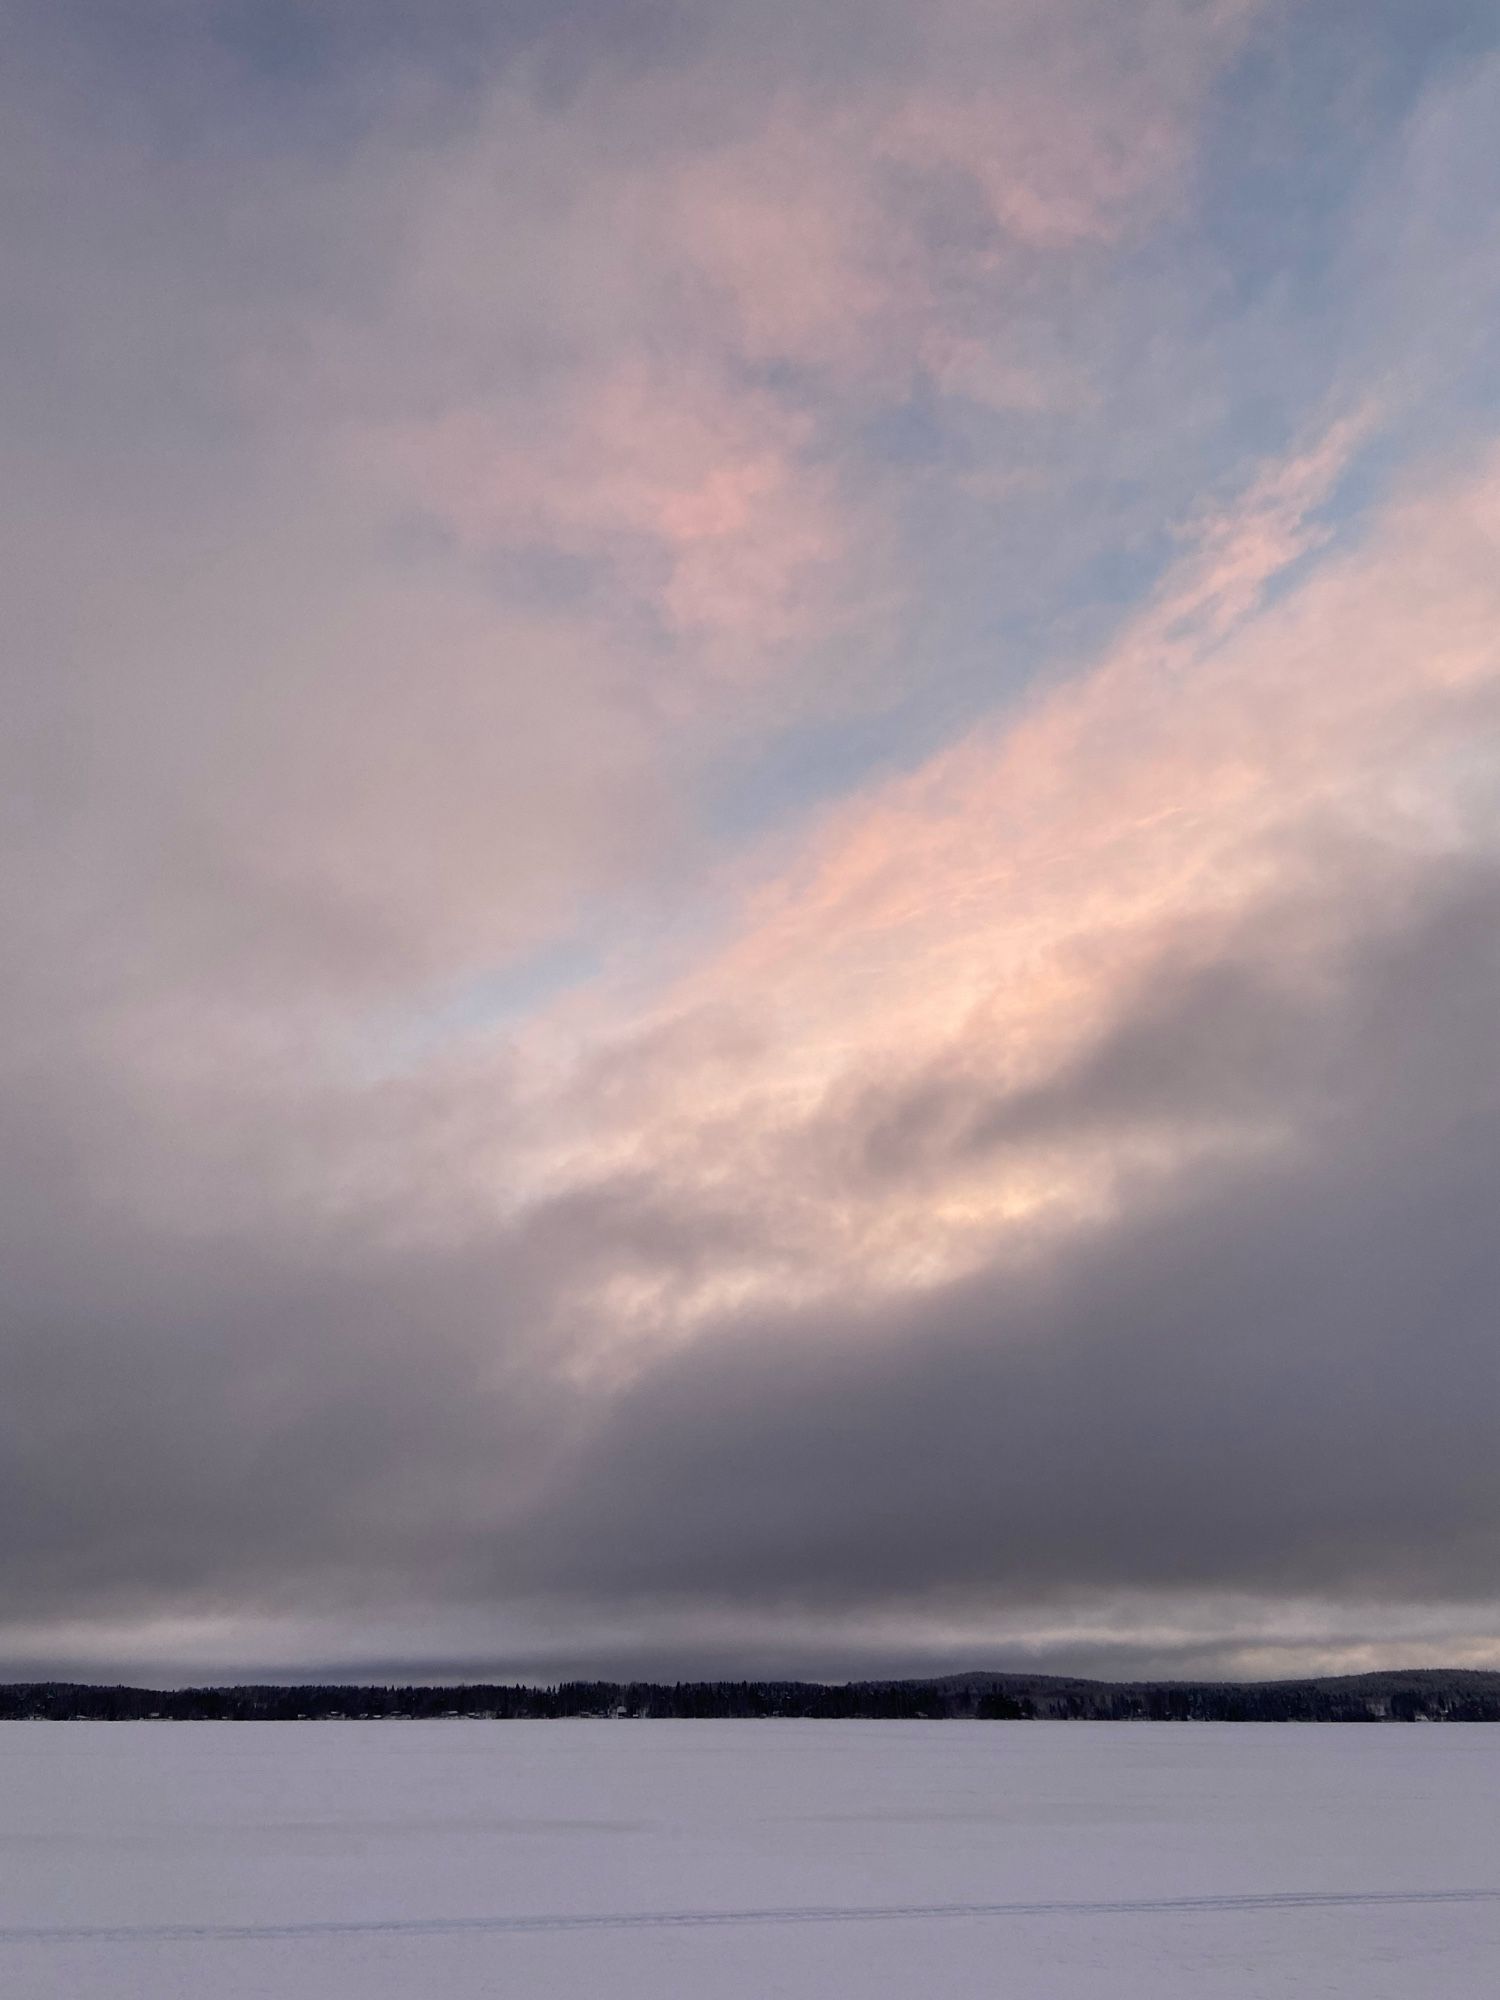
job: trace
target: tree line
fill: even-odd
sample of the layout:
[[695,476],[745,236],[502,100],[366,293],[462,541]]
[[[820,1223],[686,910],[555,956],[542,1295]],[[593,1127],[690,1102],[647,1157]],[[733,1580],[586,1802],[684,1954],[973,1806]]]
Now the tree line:
[[0,1684],[0,1720],[328,1720],[433,1719],[554,1720],[582,1718],[968,1720],[1218,1721],[1253,1722],[1500,1721],[1500,1673],[1434,1670],[1275,1682],[1106,1682],[1037,1675],[968,1674],[929,1680],[864,1681],[833,1685],[803,1681],[727,1680],[665,1683],[570,1680],[552,1684],[380,1685],[252,1685],[157,1689],[64,1682]]

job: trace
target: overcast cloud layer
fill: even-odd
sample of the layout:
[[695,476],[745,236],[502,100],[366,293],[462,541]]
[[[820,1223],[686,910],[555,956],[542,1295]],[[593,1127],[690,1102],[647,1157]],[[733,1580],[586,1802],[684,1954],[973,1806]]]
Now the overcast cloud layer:
[[1136,1674],[1500,1662],[1500,61],[1491,7],[1262,0],[756,0],[750,5],[68,2],[14,7],[0,152],[5,259],[0,1050],[0,1670],[22,1674],[883,1672],[1010,1664]]

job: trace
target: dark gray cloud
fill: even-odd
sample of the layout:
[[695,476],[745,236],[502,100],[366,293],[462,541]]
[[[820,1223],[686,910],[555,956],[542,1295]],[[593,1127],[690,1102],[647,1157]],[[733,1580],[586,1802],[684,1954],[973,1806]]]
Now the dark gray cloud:
[[[557,1366],[569,1279],[593,1261],[712,1260],[737,1233],[630,1182],[545,1207],[511,1232],[466,1248],[396,1249],[357,1230],[143,1235],[36,1169],[7,1200],[0,1436],[5,1596],[13,1618],[248,1604],[313,1615],[375,1603],[551,1604],[570,1649],[516,1643],[505,1664],[538,1672],[560,1661],[645,1671],[747,1660],[815,1672],[932,1664],[932,1647],[870,1636],[872,1618],[986,1613],[1128,1591],[1449,1603],[1492,1596],[1500,1530],[1497,1202],[1500,1198],[1500,876],[1438,863],[1359,926],[1343,910],[1335,960],[1304,986],[1263,973],[1258,926],[1212,968],[1171,961],[1138,986],[1092,1052],[1025,1099],[1024,1121],[982,1103],[951,1143],[997,1145],[1019,1125],[1087,1135],[1102,1123],[1240,1113],[1252,1084],[1277,1142],[1121,1187],[1118,1213],[912,1300],[730,1320],[689,1350],[664,1355],[618,1392],[567,1385]],[[1224,1641],[1181,1640],[1183,1667],[1227,1656]],[[1222,1007],[1221,1095],[1205,1046]],[[807,1626],[809,1617],[850,1621],[842,1646]],[[623,1619],[637,1635],[601,1641],[597,1622]],[[1132,1656],[1159,1666],[1175,1655],[1161,1642]]]
[[[612,1408],[557,1505],[508,1550],[533,1581],[573,1576],[581,1588],[866,1603],[944,1589],[1034,1599],[1074,1586],[1205,1587],[1426,1597],[1491,1594],[1499,1545],[1500,1253],[1492,1223],[1500,1190],[1500,1070],[1493,1043],[1500,993],[1500,883],[1463,873],[1430,881],[1406,922],[1351,946],[1329,990],[1297,1004],[1249,959],[1147,985],[1089,1058],[1016,1105],[978,1105],[954,1144],[997,1143],[1046,1117],[1070,1136],[1123,1117],[1148,1123],[1240,1111],[1252,1085],[1288,1136],[1263,1157],[1215,1162],[1122,1188],[1118,1217],[932,1294],[849,1319],[834,1309],[743,1325],[734,1336],[660,1364]],[[1217,1006],[1223,1009],[1217,1063],[1203,1039]]]

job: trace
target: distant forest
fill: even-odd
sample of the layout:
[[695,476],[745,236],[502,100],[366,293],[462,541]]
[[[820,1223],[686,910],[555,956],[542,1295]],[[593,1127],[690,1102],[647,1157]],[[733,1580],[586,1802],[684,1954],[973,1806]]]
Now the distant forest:
[[567,1681],[551,1685],[252,1685],[161,1690],[62,1682],[0,1684],[0,1720],[226,1720],[680,1718],[918,1719],[1277,1722],[1500,1721],[1500,1672],[1428,1670],[1271,1682],[1109,1682],[1036,1675],[972,1673],[931,1680],[873,1681],[834,1685],[795,1681],[634,1682]]

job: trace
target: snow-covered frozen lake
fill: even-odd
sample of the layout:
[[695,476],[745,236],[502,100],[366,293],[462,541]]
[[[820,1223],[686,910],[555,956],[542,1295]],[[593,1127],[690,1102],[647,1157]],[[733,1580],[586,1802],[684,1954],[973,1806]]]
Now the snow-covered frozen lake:
[[939,1999],[997,1994],[1023,2000],[1481,2000],[1500,1966],[1500,1727],[736,1722],[0,1724],[0,1993],[21,2000],[474,2000],[537,1995],[539,2000]]

